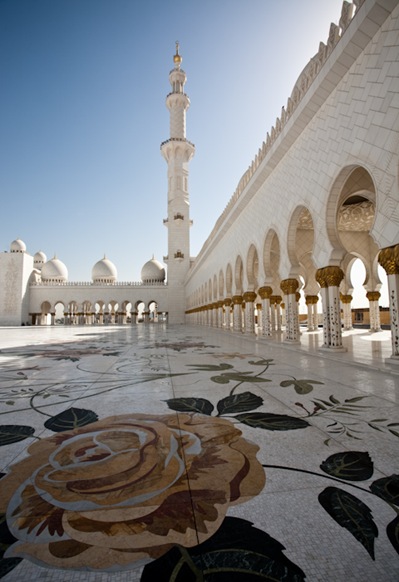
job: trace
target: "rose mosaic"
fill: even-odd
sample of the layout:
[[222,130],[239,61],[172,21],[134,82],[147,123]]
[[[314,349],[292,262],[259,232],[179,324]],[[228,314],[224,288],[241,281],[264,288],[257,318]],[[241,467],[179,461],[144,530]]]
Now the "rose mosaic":
[[[267,356],[267,345],[263,349],[265,356],[231,350],[192,336],[153,340],[145,336],[137,343],[128,345],[123,337],[81,335],[75,344],[6,349],[0,352],[1,411],[0,444],[5,451],[24,448],[23,459],[9,463],[0,481],[1,547],[0,577],[10,577],[23,559],[49,569],[114,573],[141,568],[141,581],[197,581],[306,580],[308,574],[292,556],[286,543],[242,516],[246,506],[260,499],[259,513],[268,495],[268,470],[284,475],[299,473],[318,483],[328,480],[315,495],[320,512],[348,534],[363,551],[364,560],[379,561],[376,539],[383,536],[391,551],[399,553],[399,470],[383,475],[375,466],[375,455],[366,450],[369,437],[381,434],[390,447],[398,447],[399,424],[389,413],[378,417],[372,396],[335,394],[317,374],[314,378],[293,376],[290,365]],[[325,453],[317,468],[286,463],[268,462],[268,450],[282,434],[298,434],[294,442],[301,452],[301,434],[312,434]],[[136,387],[154,390],[168,380],[176,389],[159,403],[164,412],[155,412],[147,395],[147,413],[134,411],[128,394]],[[120,401],[123,413],[104,415],[100,404],[104,398]],[[369,504],[370,498],[386,507],[392,516],[378,523]],[[46,379],[47,363],[64,366],[59,380]],[[104,383],[98,383],[99,357],[107,361]],[[283,411],[271,407],[276,395],[290,405]],[[16,419],[28,414],[33,424],[18,424]],[[360,443],[348,449],[348,442]]]

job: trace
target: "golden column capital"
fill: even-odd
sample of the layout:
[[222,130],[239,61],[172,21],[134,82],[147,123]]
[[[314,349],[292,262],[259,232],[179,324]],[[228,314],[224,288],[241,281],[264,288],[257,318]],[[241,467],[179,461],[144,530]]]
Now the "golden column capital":
[[322,288],[326,288],[328,287],[327,280],[325,272],[325,268],[319,268],[321,269],[317,269],[315,277],[317,282],[320,286]]
[[314,304],[318,304],[317,303],[319,299],[317,295],[307,295],[305,299],[306,305]]
[[344,304],[349,304],[352,302],[353,298],[353,296],[349,294],[340,294],[340,301]]
[[392,275],[399,274],[399,244],[391,247],[387,247],[383,249],[379,252],[378,259],[379,264],[385,269],[387,275]]
[[327,281],[327,285],[330,287],[339,287],[340,284],[344,277],[344,273],[342,269],[340,267],[336,266],[329,266],[325,268],[326,277]]
[[224,301],[224,305],[228,307],[231,305],[232,301],[232,299],[230,298],[225,298]]
[[224,304],[224,301],[223,300],[219,300],[217,303],[217,307],[219,308],[223,308]]
[[297,291],[295,295],[296,297],[296,301],[299,302],[301,297],[301,296],[300,292]]
[[282,301],[280,305],[281,309],[283,309],[284,311],[285,307],[285,303],[283,302]]
[[256,306],[257,310],[260,311],[262,310],[262,305],[261,303],[257,303]]
[[246,302],[254,302],[257,296],[258,295],[254,292],[252,291],[248,291],[243,294],[243,300]]
[[280,283],[280,287],[285,295],[295,294],[299,286],[299,282],[295,279],[293,278],[289,278],[291,279],[286,279],[281,281]]
[[271,297],[273,290],[272,292],[272,288],[268,286],[265,286],[258,289],[258,292],[262,300],[263,299],[267,299]]
[[316,280],[322,288],[329,287],[339,287],[340,284],[344,277],[344,273],[340,267],[336,266],[327,266],[316,271]]
[[381,295],[379,291],[370,291],[366,293],[366,296],[369,301],[378,301],[381,296]]
[[243,297],[240,295],[235,295],[232,297],[232,301],[233,305],[241,305],[243,301]]

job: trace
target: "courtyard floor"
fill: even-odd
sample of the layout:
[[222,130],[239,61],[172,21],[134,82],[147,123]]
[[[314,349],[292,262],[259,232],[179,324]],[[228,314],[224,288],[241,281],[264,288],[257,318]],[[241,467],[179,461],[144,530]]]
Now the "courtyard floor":
[[399,366],[384,363],[391,353],[390,332],[345,331],[343,353],[321,350],[322,332],[302,333],[300,345],[285,345],[279,337],[267,341],[208,328],[143,324],[128,327],[28,327],[0,329],[1,469],[0,577],[6,582],[167,582],[250,582],[259,580],[327,582],[366,581],[391,582],[399,580]]

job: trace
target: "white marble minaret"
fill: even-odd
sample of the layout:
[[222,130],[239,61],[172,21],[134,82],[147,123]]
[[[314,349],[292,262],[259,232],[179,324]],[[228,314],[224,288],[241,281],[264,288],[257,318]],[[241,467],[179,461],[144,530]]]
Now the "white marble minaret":
[[179,53],[179,46],[176,42],[176,52],[173,58],[174,66],[169,75],[171,91],[166,98],[166,104],[170,113],[170,138],[161,144],[161,152],[168,165],[168,217],[164,222],[168,229],[168,256],[165,260],[168,266],[169,323],[184,323],[185,304],[184,281],[190,266],[190,243],[189,234],[191,222],[189,216],[188,165],[195,152],[195,146],[186,139],[186,112],[190,105],[190,101],[184,90],[186,75],[181,67],[182,59]]

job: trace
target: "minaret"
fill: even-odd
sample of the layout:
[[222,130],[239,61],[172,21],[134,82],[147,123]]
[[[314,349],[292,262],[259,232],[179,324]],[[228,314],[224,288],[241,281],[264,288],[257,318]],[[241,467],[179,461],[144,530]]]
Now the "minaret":
[[188,172],[188,165],[195,152],[195,146],[186,139],[186,112],[190,105],[190,101],[184,90],[186,75],[181,67],[182,59],[179,53],[179,43],[176,41],[176,52],[173,58],[174,66],[169,75],[169,79],[172,91],[166,96],[166,104],[170,113],[170,138],[161,144],[161,152],[168,165],[168,217],[164,222],[168,229],[168,257],[164,259],[168,265],[169,323],[184,323],[185,302],[184,287],[185,279],[190,266],[190,249],[189,232],[191,224],[189,213]]

